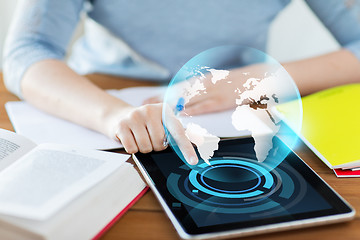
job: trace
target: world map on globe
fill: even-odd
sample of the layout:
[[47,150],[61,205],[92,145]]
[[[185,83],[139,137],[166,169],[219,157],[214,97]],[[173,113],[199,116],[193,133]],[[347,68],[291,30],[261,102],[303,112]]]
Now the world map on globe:
[[[279,97],[274,91],[274,84],[277,79],[277,73],[265,73],[263,78],[248,77],[249,73],[242,73],[245,80],[241,88],[233,89],[236,93],[236,107],[232,113],[229,121],[237,131],[242,131],[246,130],[250,132],[255,143],[254,148],[258,162],[263,162],[266,158],[273,146],[272,139],[279,130],[280,126],[279,124],[280,120],[273,112],[274,106],[279,103]],[[217,84],[221,81],[227,82],[236,80],[229,80],[230,70],[220,70],[204,66],[192,68],[192,81],[184,81],[182,84],[182,97],[184,98],[185,110],[186,112],[186,105],[196,96],[207,94],[207,88],[208,84]],[[206,163],[210,165],[209,161],[216,150],[218,150],[220,138],[204,127],[194,122],[188,122],[185,126],[185,132],[190,141],[195,144],[201,157]]]

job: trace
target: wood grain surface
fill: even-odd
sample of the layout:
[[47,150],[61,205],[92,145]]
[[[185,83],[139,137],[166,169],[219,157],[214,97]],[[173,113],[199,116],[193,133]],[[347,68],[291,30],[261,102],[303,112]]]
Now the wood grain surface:
[[[279,232],[241,238],[245,240],[284,240],[321,239],[325,240],[346,239],[360,239],[360,178],[337,178],[334,173],[305,146],[301,143],[296,150],[296,153],[312,168],[334,189],[354,207],[357,211],[355,219],[349,222],[302,229]],[[179,239],[178,235],[152,192],[153,191],[149,191],[104,235],[101,240],[130,239],[165,240]],[[133,79],[97,74],[86,76],[93,82],[104,89],[121,88],[135,86],[144,86],[157,85],[153,82],[137,81]],[[6,90],[0,73],[0,128],[14,131],[5,110],[4,105],[7,101],[14,101],[19,99]]]

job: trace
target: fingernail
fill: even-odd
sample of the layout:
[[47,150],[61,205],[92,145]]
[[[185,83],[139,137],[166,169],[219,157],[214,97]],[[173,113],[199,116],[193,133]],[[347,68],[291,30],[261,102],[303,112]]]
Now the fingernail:
[[197,163],[197,159],[193,156],[189,158],[189,164],[194,165],[198,164]]

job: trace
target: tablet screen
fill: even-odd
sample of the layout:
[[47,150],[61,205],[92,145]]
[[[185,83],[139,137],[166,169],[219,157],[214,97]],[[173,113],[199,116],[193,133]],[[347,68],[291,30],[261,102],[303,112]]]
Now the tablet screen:
[[162,152],[147,154],[136,154],[137,159],[141,162],[171,211],[188,234],[197,234],[224,231],[298,220],[351,212],[350,208],[315,174],[292,151],[283,162],[269,172],[266,164],[255,161],[254,143],[252,138],[220,141],[219,149],[211,160],[211,166],[203,163],[191,168],[184,164],[170,148]]

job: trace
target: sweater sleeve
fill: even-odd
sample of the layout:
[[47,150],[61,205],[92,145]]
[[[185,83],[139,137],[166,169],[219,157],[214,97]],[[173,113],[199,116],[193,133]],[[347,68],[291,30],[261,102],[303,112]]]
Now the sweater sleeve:
[[19,0],[5,43],[3,59],[4,64],[3,68],[5,84],[8,90],[22,98],[21,85],[21,81],[24,74],[29,67],[35,63],[47,59],[57,59],[62,60],[65,55],[67,46],[72,36],[74,30],[79,20],[80,14],[83,7],[83,0],[68,0],[64,1],[52,0]]
[[306,0],[308,5],[337,40],[341,46],[349,50],[360,60],[360,0]]

